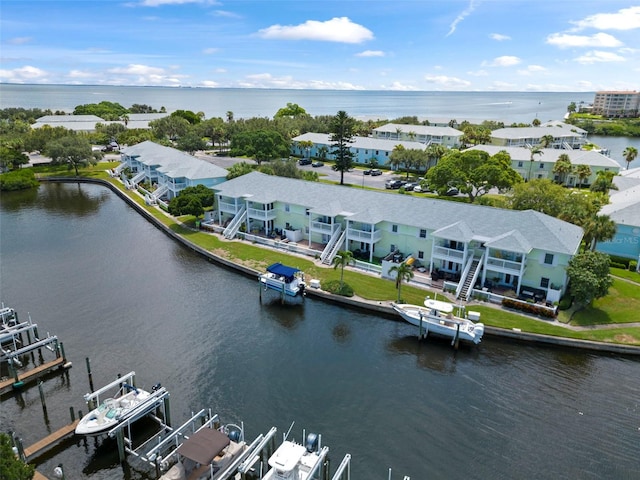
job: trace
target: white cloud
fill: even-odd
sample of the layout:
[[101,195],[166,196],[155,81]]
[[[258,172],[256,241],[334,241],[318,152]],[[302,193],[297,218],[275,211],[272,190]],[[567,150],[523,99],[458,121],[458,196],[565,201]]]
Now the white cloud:
[[610,47],[618,47],[624,44],[611,35],[604,33],[598,33],[591,36],[554,33],[547,37],[546,42],[548,44],[554,45],[560,48],[579,47],[597,47],[601,48]]
[[467,74],[473,76],[479,77],[484,76],[488,76],[488,72],[485,70],[478,70],[476,71],[468,71]]
[[579,57],[575,58],[575,61],[582,64],[590,64],[602,62],[621,62],[625,61],[625,58],[621,56],[611,52],[595,51],[591,51]]
[[384,57],[385,53],[382,51],[365,50],[365,51],[355,54],[355,56],[360,57]]
[[95,74],[89,72],[77,70],[71,70],[68,75],[69,78],[74,79],[84,79],[91,78],[95,76]]
[[142,0],[140,3],[141,6],[154,7],[165,5],[179,5],[193,3],[215,5],[219,3],[214,0]]
[[108,70],[109,73],[121,74],[136,75],[161,75],[165,73],[164,69],[156,67],[152,67],[144,65],[138,64],[131,64],[126,67],[119,67],[113,68]]
[[384,86],[386,85],[381,86],[382,91],[383,90],[404,91],[416,91],[420,90],[416,87],[412,85],[407,85],[396,81],[391,84],[392,85]]
[[214,54],[215,53],[219,52],[219,49],[214,47],[210,47],[212,48],[207,48],[203,49],[202,53],[206,55]]
[[8,40],[7,43],[13,45],[23,45],[29,43],[33,40],[31,37],[15,37]]
[[223,10],[217,10],[212,14],[215,16],[227,18],[237,19],[242,18],[241,15],[237,14],[234,12]]
[[347,17],[337,17],[324,22],[309,20],[299,25],[290,26],[273,25],[258,32],[261,37],[269,39],[294,40],[304,40],[325,41],[347,43],[361,43],[374,38],[373,33],[368,29],[358,24],[354,23]]
[[540,72],[544,72],[548,70],[544,67],[539,65],[529,65],[524,69],[518,70],[517,73],[521,75],[530,75],[533,73]]
[[493,33],[489,35],[490,38],[497,41],[502,41],[511,40],[511,37],[506,35],[495,33]]
[[1,69],[0,72],[0,79],[10,82],[19,83],[30,81],[39,81],[46,80],[48,73],[39,68],[27,65],[27,66],[9,70]]
[[517,87],[517,85],[512,83],[501,81],[494,81],[492,84],[493,88],[499,90],[509,90],[513,89]]
[[634,6],[628,8],[622,9],[615,13],[600,13],[589,16],[582,20],[572,22],[578,29],[593,28],[600,30],[630,30],[640,28],[640,6]]
[[237,82],[237,86],[241,88],[277,88],[300,89],[314,89],[321,90],[325,89],[342,90],[364,90],[364,87],[341,81],[334,82],[330,82],[319,80],[312,80],[304,81],[296,80],[290,76],[275,76],[269,73],[248,75],[244,80]]
[[442,75],[427,75],[423,78],[429,83],[437,85],[444,87],[454,88],[461,87],[467,87],[471,85],[471,82],[461,79],[455,77],[451,77]]
[[492,61],[483,61],[481,65],[484,67],[507,67],[517,65],[521,63],[521,58],[514,56],[502,56],[494,58]]
[[228,71],[224,68],[217,68],[213,71],[216,73],[225,73]]
[[446,36],[449,36],[454,33],[456,29],[458,24],[474,11],[475,7],[475,0],[470,0],[469,4],[465,10],[458,15],[450,25],[450,29]]
[[207,87],[214,88],[219,86],[219,83],[210,80],[206,80],[201,82],[200,81],[200,85],[204,87]]

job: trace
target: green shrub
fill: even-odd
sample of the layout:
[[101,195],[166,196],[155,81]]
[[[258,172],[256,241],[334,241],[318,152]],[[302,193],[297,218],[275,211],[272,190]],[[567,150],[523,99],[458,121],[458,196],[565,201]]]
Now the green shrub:
[[621,267],[617,267],[615,268],[620,268],[627,269],[630,261],[629,259],[624,257],[612,256],[610,254],[611,265],[613,268],[616,264],[619,265],[624,265]]
[[613,268],[619,268],[625,270],[628,268],[627,264],[616,262],[612,261],[609,265]]
[[323,289],[333,294],[349,297],[352,297],[354,294],[353,288],[344,282],[341,288],[340,281],[336,280],[331,280],[323,283]]
[[503,298],[502,305],[507,308],[510,308],[526,312],[532,314],[548,318],[554,318],[555,316],[554,312],[551,310],[532,303],[525,303],[521,302],[508,298]]
[[629,267],[628,267],[630,271],[637,271],[638,262],[636,260],[633,260],[629,261]]
[[39,183],[34,174],[33,170],[30,168],[16,170],[6,173],[0,175],[0,191],[14,191],[28,189],[38,187]]

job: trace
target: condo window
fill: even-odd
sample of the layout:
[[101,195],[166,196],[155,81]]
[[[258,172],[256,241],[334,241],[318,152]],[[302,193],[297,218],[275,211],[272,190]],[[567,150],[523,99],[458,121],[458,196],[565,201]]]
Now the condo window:
[[523,162],[521,161],[518,162],[518,167],[523,167]]
[[542,277],[540,283],[540,287],[543,288],[548,288],[549,286],[550,281],[549,278]]
[[422,251],[418,251],[418,258],[420,259],[424,259],[424,252]]
[[392,231],[393,233],[397,233],[398,230],[398,226],[396,225],[392,225]]
[[420,238],[426,238],[426,229],[421,229],[419,235]]
[[547,253],[546,255],[545,253],[544,263],[550,265],[552,265],[553,264],[554,256],[555,255]]

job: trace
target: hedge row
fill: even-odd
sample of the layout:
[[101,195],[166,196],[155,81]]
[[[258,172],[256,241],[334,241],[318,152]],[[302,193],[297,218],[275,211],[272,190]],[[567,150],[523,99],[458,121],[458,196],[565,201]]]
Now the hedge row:
[[508,298],[504,297],[501,304],[505,307],[514,309],[526,312],[532,314],[537,315],[548,318],[554,318],[555,314],[552,310],[535,304],[523,302]]

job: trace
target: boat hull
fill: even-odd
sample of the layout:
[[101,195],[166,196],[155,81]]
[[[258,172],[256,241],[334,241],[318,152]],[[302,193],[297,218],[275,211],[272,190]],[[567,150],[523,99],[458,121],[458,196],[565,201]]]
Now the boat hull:
[[484,324],[480,323],[475,323],[467,319],[456,317],[452,315],[435,315],[427,308],[409,304],[397,304],[392,307],[407,322],[418,327],[422,326],[425,335],[433,335],[454,340],[457,336],[458,340],[465,343],[474,344],[480,344],[484,331]]
[[75,434],[86,436],[96,436],[104,434],[108,432],[119,424],[122,420],[126,418],[128,413],[135,409],[149,398],[150,394],[142,389],[137,389],[119,397],[115,398],[110,398],[101,403],[98,407],[91,411],[80,420],[75,430]]

